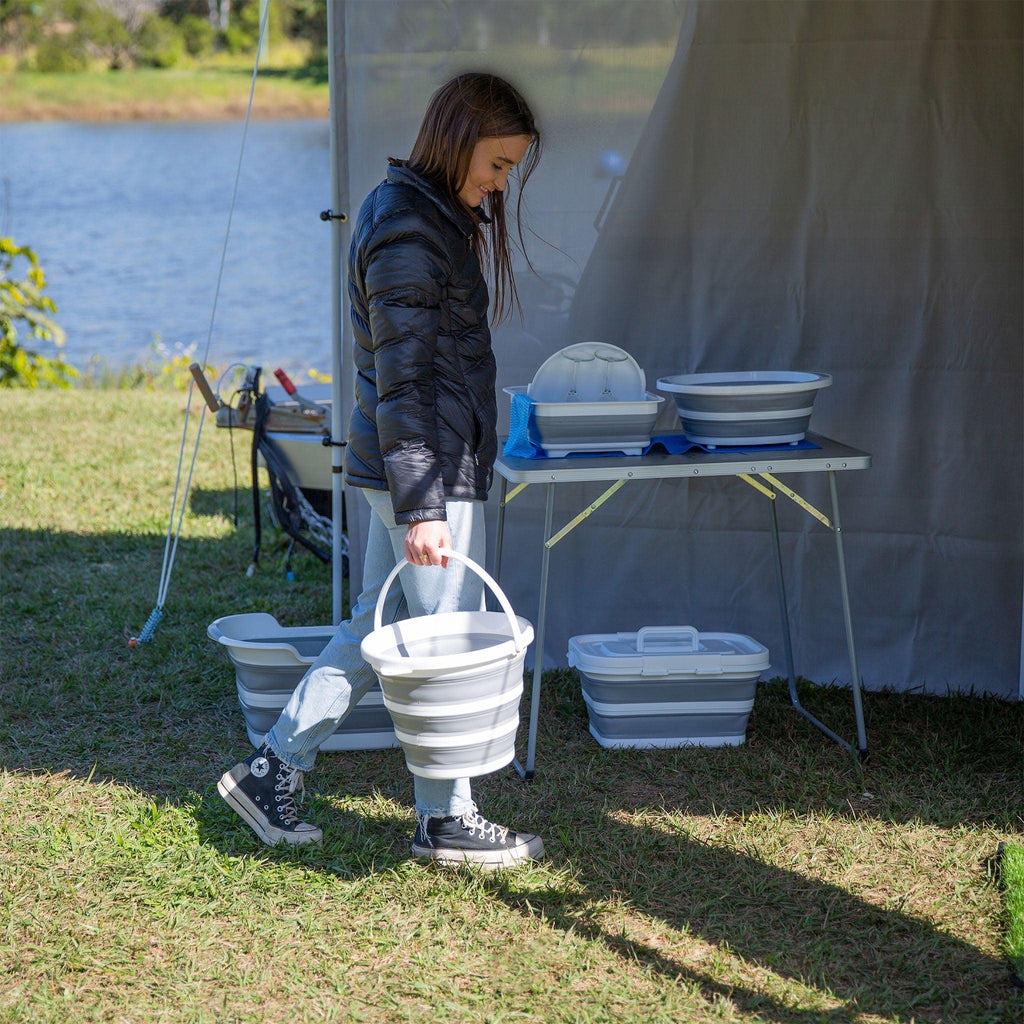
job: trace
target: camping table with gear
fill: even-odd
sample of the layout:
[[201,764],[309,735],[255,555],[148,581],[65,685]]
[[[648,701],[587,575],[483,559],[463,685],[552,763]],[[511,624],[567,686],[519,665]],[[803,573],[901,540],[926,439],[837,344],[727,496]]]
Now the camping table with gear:
[[[807,431],[815,393],[832,382],[828,374],[760,371],[693,374],[661,378],[656,387],[674,396],[682,430],[651,436],[662,398],[647,392],[645,373],[626,352],[608,344],[572,344],[546,360],[529,386],[505,388],[511,399],[510,434],[494,469],[502,480],[493,573],[499,578],[504,524],[510,502],[529,484],[544,485],[546,494],[538,589],[537,634],[526,761],[516,769],[527,779],[535,770],[548,579],[552,549],[629,481],[733,475],[769,499],[771,536],[790,696],[793,707],[829,737],[853,752],[853,746],[804,709],[798,699],[776,511],[778,497],[790,499],[834,532],[857,732],[856,751],[864,759],[867,749],[843,547],[836,472],[870,468],[870,455]],[[593,736],[606,747],[660,747],[743,743],[757,678],[769,665],[767,648],[740,634],[699,633],[690,626],[643,628],[639,632],[572,637],[568,653],[569,664],[579,670]],[[553,526],[555,490],[560,483],[605,482],[609,487],[561,528]],[[830,483],[831,519],[774,475],[826,471]]]
[[[511,399],[510,434],[494,467],[502,482],[492,577],[464,556],[452,553],[482,578],[502,610],[425,616],[383,625],[380,606],[402,570],[420,571],[400,561],[382,591],[373,632],[363,641],[363,656],[374,669],[381,686],[370,691],[324,745],[325,750],[377,749],[402,745],[409,771],[430,778],[475,777],[511,764],[527,779],[535,772],[549,568],[553,548],[626,484],[634,480],[734,476],[767,498],[790,695],[793,706],[827,736],[864,758],[867,749],[842,540],[836,472],[870,467],[870,455],[807,431],[815,393],[832,382],[829,374],[757,371],[681,375],[659,379],[658,389],[674,396],[682,430],[652,434],[664,397],[647,392],[645,373],[627,352],[610,344],[580,343],[561,349],[543,363],[528,386],[505,388]],[[592,737],[605,748],[640,748],[743,744],[757,680],[769,666],[768,648],[750,636],[674,626],[648,626],[632,633],[578,635],[569,640],[568,662],[579,671]],[[778,498],[792,500],[834,532],[857,733],[856,748],[809,713],[798,701],[776,510]],[[235,668],[238,694],[250,742],[260,745],[304,673],[334,633],[334,626],[283,627],[268,613],[221,617],[207,628],[210,638],[225,646]],[[543,484],[546,494],[526,762],[514,757],[525,657],[533,626],[514,612],[499,584],[504,525],[510,503],[530,484]],[[554,526],[555,487],[572,481],[611,484],[597,498],[559,529]],[[826,471],[830,482],[831,517],[817,509],[774,475]]]

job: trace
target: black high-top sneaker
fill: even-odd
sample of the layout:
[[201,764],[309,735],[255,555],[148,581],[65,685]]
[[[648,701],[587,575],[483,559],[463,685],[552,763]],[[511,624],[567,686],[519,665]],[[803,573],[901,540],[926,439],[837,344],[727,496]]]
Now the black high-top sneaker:
[[475,809],[461,816],[437,818],[420,814],[411,849],[415,856],[449,864],[471,863],[491,868],[513,865],[529,859],[539,859],[544,853],[543,841],[537,836],[514,831],[486,820]]
[[283,841],[289,844],[321,843],[322,829],[298,819],[294,798],[296,787],[303,791],[303,771],[287,767],[265,743],[249,757],[232,768],[221,777],[217,786],[219,794],[252,828],[263,842],[270,846],[275,846]]

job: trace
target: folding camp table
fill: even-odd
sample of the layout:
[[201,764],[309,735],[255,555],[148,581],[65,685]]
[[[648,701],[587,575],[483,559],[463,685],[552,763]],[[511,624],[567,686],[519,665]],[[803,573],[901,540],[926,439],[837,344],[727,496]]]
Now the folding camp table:
[[[754,452],[720,448],[712,452],[696,451],[674,455],[655,452],[639,456],[597,456],[582,458],[536,459],[499,456],[494,468],[502,480],[494,560],[494,576],[499,579],[506,507],[524,488],[532,484],[545,485],[546,497],[536,628],[536,652],[532,683],[526,764],[514,763],[523,778],[533,777],[539,714],[549,568],[552,548],[630,480],[735,476],[768,498],[775,571],[791,703],[795,709],[824,734],[853,753],[855,748],[803,708],[798,698],[775,501],[781,496],[791,499],[833,531],[836,542],[838,571],[857,731],[856,753],[864,760],[867,746],[850,608],[836,478],[836,472],[870,468],[871,455],[820,435],[808,433],[805,440],[818,447],[763,450]],[[553,531],[555,487],[561,483],[610,482],[611,486],[559,530]],[[828,475],[831,504],[831,519],[773,475],[825,471]]]

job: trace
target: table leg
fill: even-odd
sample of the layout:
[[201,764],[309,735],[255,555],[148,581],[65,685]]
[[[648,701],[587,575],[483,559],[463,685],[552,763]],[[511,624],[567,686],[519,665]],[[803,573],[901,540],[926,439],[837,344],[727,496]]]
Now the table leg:
[[865,726],[863,714],[860,678],[856,657],[849,598],[836,479],[835,472],[830,470],[828,476],[833,516],[833,526],[836,542],[840,584],[846,637],[851,673],[851,678],[857,731],[858,751],[861,760],[866,759],[868,753]]
[[539,605],[535,630],[534,665],[532,684],[527,754],[525,768],[515,765],[525,779],[532,779],[534,770],[541,692],[548,578],[550,555],[550,549],[546,543],[552,533],[555,486],[549,483],[546,487],[546,500],[542,550]]
[[[852,753],[853,749],[851,745],[826,726],[801,705],[797,694],[795,669],[787,602],[785,592],[780,542],[775,501],[769,501],[771,528],[777,589],[789,686],[790,701],[794,709],[810,721],[817,729]],[[840,579],[845,579],[844,573]]]
[[505,503],[508,486],[507,480],[501,476],[501,483],[499,505],[496,532],[495,547],[493,559],[492,574],[495,580],[500,582],[500,574],[504,527],[505,511]]

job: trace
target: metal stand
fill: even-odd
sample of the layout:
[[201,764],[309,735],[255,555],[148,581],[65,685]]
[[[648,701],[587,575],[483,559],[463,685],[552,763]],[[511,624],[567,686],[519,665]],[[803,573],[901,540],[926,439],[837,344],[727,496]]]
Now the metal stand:
[[[791,703],[794,709],[825,735],[852,753],[854,749],[851,744],[839,736],[803,707],[798,699],[793,651],[784,580],[776,506],[774,500],[769,502],[771,532],[777,590]],[[860,688],[860,677],[858,672],[855,652],[840,524],[838,498],[834,472],[828,471],[833,513],[832,528],[836,537],[839,566],[839,577],[847,645],[850,663],[858,742],[857,753],[862,761],[868,756]]]

